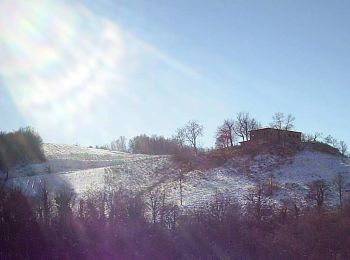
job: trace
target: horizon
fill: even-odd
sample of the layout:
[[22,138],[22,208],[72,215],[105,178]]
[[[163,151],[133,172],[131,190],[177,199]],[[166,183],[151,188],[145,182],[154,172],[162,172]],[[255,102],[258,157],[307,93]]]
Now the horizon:
[[102,145],[125,135],[128,139],[140,134],[155,134],[170,137],[189,120],[196,120],[204,125],[203,147],[214,146],[216,129],[227,118],[234,118],[238,112],[246,111],[265,126],[270,123],[275,111],[296,116],[295,130],[305,133],[323,132],[324,136],[329,134],[350,144],[350,122],[346,120],[349,108],[350,78],[346,68],[350,66],[350,39],[348,14],[350,10],[350,2],[339,1],[330,5],[323,1],[297,2],[253,1],[215,2],[205,1],[149,2],[140,0],[135,2],[103,0],[99,1],[79,0],[73,4],[68,1],[37,1],[23,2],[17,0],[0,2],[0,58],[0,112],[2,116],[1,131],[10,131],[19,127],[30,126],[36,129],[47,143],[59,143],[89,145]]

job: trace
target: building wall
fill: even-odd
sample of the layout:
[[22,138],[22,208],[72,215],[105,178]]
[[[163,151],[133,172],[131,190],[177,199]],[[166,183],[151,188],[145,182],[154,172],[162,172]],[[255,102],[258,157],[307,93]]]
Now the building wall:
[[299,132],[280,130],[270,128],[266,128],[266,129],[253,130],[250,134],[250,142],[257,144],[261,144],[268,143],[268,144],[275,143],[283,142],[294,143],[300,143],[301,141],[301,133]]

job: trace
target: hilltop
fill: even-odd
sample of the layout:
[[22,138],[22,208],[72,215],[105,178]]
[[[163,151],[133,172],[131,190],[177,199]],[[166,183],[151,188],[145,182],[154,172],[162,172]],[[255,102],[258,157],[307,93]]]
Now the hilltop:
[[[46,183],[52,190],[58,190],[65,185],[71,188],[79,195],[90,189],[103,189],[106,183],[131,190],[135,192],[146,193],[152,190],[166,189],[169,200],[180,201],[179,182],[179,172],[174,165],[170,156],[132,154],[78,146],[74,145],[44,144],[44,150],[47,162],[34,164],[14,169],[10,174],[9,185],[19,186],[29,193],[35,192],[41,184]],[[305,149],[289,156],[282,156],[265,153],[254,155],[244,155],[230,159],[222,166],[207,170],[196,170],[184,173],[182,182],[183,202],[184,206],[202,205],[218,192],[222,193],[244,204],[245,199],[249,192],[259,183],[267,183],[273,181],[274,185],[274,191],[270,197],[272,203],[277,203],[292,198],[303,202],[308,190],[308,185],[316,180],[325,180],[331,188],[335,176],[340,173],[344,175],[348,185],[349,181],[350,167],[348,162],[342,160],[341,156],[318,151],[311,149]],[[335,197],[331,201],[336,202]]]

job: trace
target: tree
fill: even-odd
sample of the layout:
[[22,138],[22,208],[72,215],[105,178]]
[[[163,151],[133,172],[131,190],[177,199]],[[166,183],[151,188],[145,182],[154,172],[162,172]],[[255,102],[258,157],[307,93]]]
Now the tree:
[[121,136],[115,141],[111,142],[111,146],[110,144],[111,150],[117,151],[126,152],[127,152],[127,140],[125,136]]
[[273,128],[282,130],[283,129],[284,121],[284,114],[280,112],[278,112],[274,114],[272,118],[273,120],[273,122],[269,125]]
[[75,197],[75,194],[73,190],[68,187],[62,187],[55,195],[55,200],[57,207],[58,217],[59,215],[60,219],[64,221],[71,216]]
[[42,149],[42,145],[43,141],[37,132],[33,129],[29,127],[25,127],[13,132],[8,133],[0,132],[0,170],[6,173],[8,178],[8,173],[10,169],[18,165],[23,165],[34,162],[41,162],[45,161],[45,157],[44,153]]
[[289,114],[286,116],[285,117],[284,113],[278,112],[274,114],[272,119],[273,119],[272,123],[270,123],[270,126],[273,128],[280,130],[292,130],[294,127],[295,118],[293,115]]
[[334,179],[333,182],[337,192],[339,200],[339,205],[341,209],[343,205],[343,196],[345,189],[345,180],[344,176],[340,173],[338,173]]
[[203,126],[196,121],[192,120],[185,125],[185,127],[179,132],[183,134],[184,138],[192,147],[197,154],[198,144],[198,138],[203,135]]
[[313,140],[311,141],[316,142],[317,142],[319,138],[321,138],[323,134],[319,132],[315,132],[313,136]]
[[318,209],[322,209],[324,205],[328,194],[329,188],[328,184],[323,180],[315,180],[317,181],[313,181],[309,186],[309,192],[307,196],[308,199],[315,202]]
[[230,147],[233,148],[234,146],[234,121],[229,119],[228,119],[224,121],[224,122],[218,129],[216,135],[216,146],[219,148],[226,148]]
[[313,137],[312,134],[310,134],[302,133],[302,141],[305,142],[312,142]]
[[302,140],[305,142],[318,142],[318,139],[322,137],[322,133],[318,132],[313,133],[315,134],[302,134]]
[[261,127],[261,124],[255,119],[250,117],[249,113],[245,112],[241,112],[237,114],[236,120],[234,123],[235,126],[234,131],[235,132],[237,136],[241,137],[243,141],[248,141],[250,138],[250,131],[253,130],[257,129]]
[[162,200],[160,192],[158,189],[156,189],[154,190],[149,192],[148,197],[149,201],[147,204],[149,207],[151,211],[152,219],[154,225],[156,223],[160,212],[161,206],[161,200]]
[[347,151],[348,149],[347,145],[344,141],[340,141],[339,144],[339,150],[342,156],[342,159],[345,159],[343,158],[347,155]]
[[150,137],[146,135],[142,134],[144,135],[140,135],[133,138],[129,141],[129,148],[130,152],[134,153],[147,154],[159,154],[157,155],[166,154],[173,154],[178,150],[179,146],[175,140],[171,139],[164,138],[163,136],[158,136],[154,135]]
[[165,204],[164,221],[165,223],[169,229],[175,230],[176,226],[176,224],[181,213],[180,208],[174,203],[172,202],[166,205]]
[[233,206],[233,204],[230,198],[225,196],[225,195],[217,190],[216,189],[215,195],[214,195],[212,200],[208,205],[208,209],[210,217],[216,222],[223,222],[228,210]]
[[185,128],[178,128],[176,131],[175,136],[173,138],[180,147],[183,148],[185,145],[186,139],[185,132]]
[[254,188],[250,188],[248,193],[245,197],[247,201],[247,207],[248,213],[249,215],[254,217],[257,221],[261,221],[263,217],[269,210],[268,200],[264,190],[264,184],[260,183],[257,183]]
[[324,138],[324,142],[329,145],[335,147],[337,147],[338,142],[336,138],[335,138],[331,135],[329,135]]
[[284,130],[291,130],[295,127],[294,126],[295,117],[290,114],[289,113],[285,119],[285,123]]
[[278,183],[276,183],[276,179],[274,174],[273,171],[269,171],[268,175],[269,181],[268,179],[268,184],[267,195],[272,196],[274,191],[278,186]]
[[51,200],[49,191],[48,186],[46,181],[42,181],[44,182],[41,182],[38,191],[38,195],[37,193],[39,207],[38,212],[39,210],[39,217],[41,221],[47,225],[49,224],[50,215],[52,207],[52,202]]
[[180,204],[182,207],[183,203],[183,185],[184,177],[184,173],[182,169],[180,169],[179,176],[179,183],[180,199]]

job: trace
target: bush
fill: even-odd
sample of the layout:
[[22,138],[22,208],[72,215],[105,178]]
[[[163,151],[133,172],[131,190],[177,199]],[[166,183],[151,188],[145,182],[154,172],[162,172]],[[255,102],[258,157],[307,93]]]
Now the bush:
[[268,217],[256,217],[256,210],[252,211],[244,209],[229,198],[217,192],[212,200],[201,207],[185,211],[170,211],[169,217],[173,224],[169,225],[161,217],[163,208],[159,209],[159,217],[154,221],[148,217],[150,213],[144,198],[125,190],[113,190],[109,192],[91,192],[84,196],[75,205],[72,193],[63,190],[55,195],[48,192],[45,188],[34,197],[26,197],[20,190],[0,188],[0,259],[350,259],[350,240],[348,239],[350,230],[350,205],[341,212],[334,208],[320,214],[319,210],[303,208],[297,218],[293,212],[293,203],[282,210],[276,207],[268,211]]
[[0,170],[7,172],[13,167],[19,165],[23,165],[34,162],[40,162],[45,161],[45,157],[42,148],[42,140],[38,133],[36,133],[32,128],[26,127],[28,128],[22,128],[16,131],[8,133],[0,132]]

